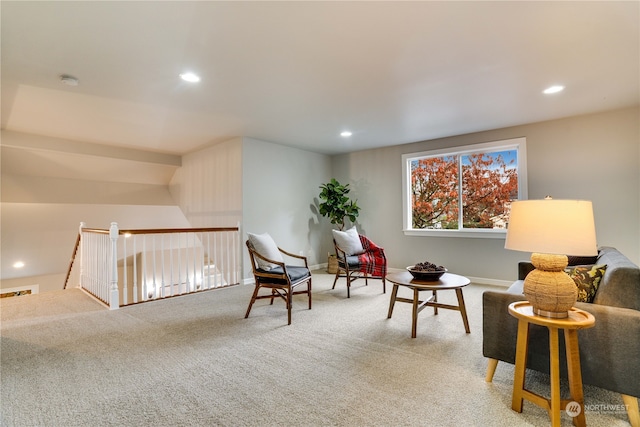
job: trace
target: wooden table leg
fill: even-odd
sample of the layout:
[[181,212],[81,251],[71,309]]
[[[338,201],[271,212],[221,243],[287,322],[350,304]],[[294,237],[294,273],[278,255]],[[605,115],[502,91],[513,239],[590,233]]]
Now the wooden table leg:
[[487,382],[492,382],[493,377],[495,373],[498,363],[498,359],[489,358],[488,360],[488,364],[487,369],[485,380]]
[[629,420],[632,427],[640,427],[640,413],[638,401],[636,397],[628,395],[622,394],[621,396],[624,403],[626,407]]
[[412,322],[412,338],[416,338],[417,334],[417,322],[418,314],[419,296],[419,292],[417,288],[413,288]]
[[457,296],[459,309],[461,313],[463,322],[465,329],[466,333],[470,333],[470,329],[464,301],[462,289],[460,288],[459,288],[455,290]]
[[390,299],[390,303],[388,313],[388,318],[391,318],[394,306],[399,285],[395,284],[393,284],[393,288]]
[[[438,291],[434,290],[432,292],[432,300],[436,303],[437,303],[438,299],[437,298],[437,292]],[[434,315],[438,315],[438,306],[436,305],[434,307]]]
[[574,419],[574,424],[579,427],[586,427],[586,420],[584,410],[584,400],[581,373],[579,349],[577,330],[573,329],[564,330],[565,336],[566,353],[568,376],[570,392],[572,400],[580,404],[580,412]]
[[561,405],[560,398],[560,379],[559,356],[558,329],[553,327],[549,327],[550,368],[550,381],[551,385],[550,410],[551,425],[554,427],[559,427],[560,425]]
[[513,391],[512,402],[512,409],[517,412],[522,412],[523,402],[523,394],[525,381],[525,377],[527,358],[528,342],[529,322],[522,320],[518,320],[518,327],[516,351],[515,366]]

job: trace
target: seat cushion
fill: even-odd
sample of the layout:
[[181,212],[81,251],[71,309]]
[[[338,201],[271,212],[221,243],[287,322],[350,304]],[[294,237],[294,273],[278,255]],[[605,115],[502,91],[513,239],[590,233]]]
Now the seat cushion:
[[[347,256],[346,259],[349,267],[352,268],[358,268],[360,265],[359,257],[356,255],[352,255],[354,256]],[[343,261],[339,260],[339,264],[342,264],[342,262]]]
[[[248,238],[255,251],[265,258],[282,263],[284,260],[282,255],[278,248],[276,243],[268,233],[257,234],[247,232]],[[256,259],[259,268],[268,271],[277,266],[277,265],[263,260],[256,257]]]
[[[287,273],[291,282],[294,283],[307,277],[311,275],[310,271],[306,267],[292,266],[286,265]],[[268,269],[268,273],[283,274],[283,268],[278,266],[269,270]]]

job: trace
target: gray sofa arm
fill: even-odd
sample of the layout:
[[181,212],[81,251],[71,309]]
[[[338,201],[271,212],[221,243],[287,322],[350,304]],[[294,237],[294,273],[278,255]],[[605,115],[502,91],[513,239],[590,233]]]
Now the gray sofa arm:
[[[583,383],[592,385],[623,394],[640,398],[640,312],[636,310],[585,303],[576,303],[576,307],[589,312],[594,315],[597,324],[592,328],[578,331]],[[508,313],[508,305],[513,302],[525,300],[524,295],[487,291],[483,295],[483,356],[514,364],[517,332],[517,320]],[[549,345],[547,328],[536,325],[530,325],[527,367],[542,372],[549,373]],[[566,360],[563,356],[565,351],[563,334],[560,334],[561,376],[567,378]]]
[[530,261],[520,261],[518,264],[518,280],[524,280],[527,275],[536,268],[533,265]]

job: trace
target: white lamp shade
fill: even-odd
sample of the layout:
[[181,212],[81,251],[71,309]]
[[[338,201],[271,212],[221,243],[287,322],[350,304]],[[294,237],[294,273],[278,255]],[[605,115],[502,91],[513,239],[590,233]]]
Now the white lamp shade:
[[585,256],[597,255],[597,245],[592,205],[592,201],[544,199],[546,200],[536,200],[516,201],[512,203],[505,244],[505,248],[519,251],[540,253]]

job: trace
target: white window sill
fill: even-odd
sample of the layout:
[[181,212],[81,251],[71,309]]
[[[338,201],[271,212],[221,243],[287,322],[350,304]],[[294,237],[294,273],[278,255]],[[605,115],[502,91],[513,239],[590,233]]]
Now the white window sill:
[[506,229],[495,230],[491,229],[478,229],[456,230],[440,230],[430,229],[426,230],[408,229],[410,230],[402,230],[406,236],[417,236],[440,237],[452,237],[475,238],[504,239],[506,238]]

